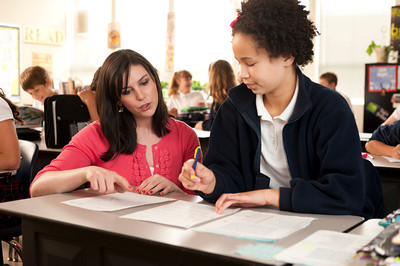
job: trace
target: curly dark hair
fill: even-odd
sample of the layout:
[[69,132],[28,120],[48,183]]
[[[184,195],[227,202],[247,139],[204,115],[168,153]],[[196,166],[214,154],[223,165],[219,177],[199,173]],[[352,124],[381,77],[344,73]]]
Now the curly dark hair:
[[305,10],[305,6],[301,5],[298,0],[250,0],[242,5],[242,11],[238,10],[238,16],[237,20],[233,25],[232,34],[241,33],[248,35],[256,42],[258,48],[266,49],[269,53],[271,58],[292,56],[295,58],[294,63],[300,66],[303,66],[311,62],[314,54],[313,49],[313,38],[319,33],[313,23],[307,18],[309,11]]

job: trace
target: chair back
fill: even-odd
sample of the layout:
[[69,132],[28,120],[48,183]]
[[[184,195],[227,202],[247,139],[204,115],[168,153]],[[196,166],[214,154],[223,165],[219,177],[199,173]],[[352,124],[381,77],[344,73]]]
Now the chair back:
[[30,198],[29,189],[30,185],[33,179],[36,174],[36,167],[38,155],[38,151],[39,149],[37,144],[29,141],[23,140],[18,140],[20,149],[21,157],[21,161],[20,166],[16,174],[16,178],[21,184],[21,190],[22,190],[21,194],[22,198]]

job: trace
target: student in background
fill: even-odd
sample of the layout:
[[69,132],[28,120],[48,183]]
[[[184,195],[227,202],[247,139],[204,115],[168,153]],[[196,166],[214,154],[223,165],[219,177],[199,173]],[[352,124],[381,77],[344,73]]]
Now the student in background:
[[[370,217],[375,214],[370,199],[366,200],[366,180],[357,127],[354,117],[345,99],[335,92],[313,82],[303,74],[298,66],[303,66],[312,61],[313,51],[313,39],[317,33],[315,26],[308,18],[308,13],[298,1],[288,0],[252,0],[243,3],[237,19],[232,22],[233,34],[232,46],[233,52],[240,65],[240,74],[245,82],[229,90],[229,97],[220,107],[211,132],[209,148],[203,164],[199,163],[193,171],[193,160],[186,161],[179,178],[185,187],[195,191],[206,200],[215,203],[216,212],[221,213],[230,206],[274,206],[282,210],[302,213],[343,214]],[[382,206],[382,214],[387,215]]]
[[236,78],[233,70],[231,66],[227,61],[223,60],[219,60],[209,65],[209,79],[208,86],[210,95],[213,100],[208,119],[198,122],[195,126],[196,129],[198,129],[210,131],[217,112],[220,106],[223,102],[228,96],[228,92],[230,88],[236,86]]
[[91,121],[95,121],[99,119],[99,117],[96,106],[96,85],[98,77],[100,71],[99,67],[94,74],[92,82],[90,86],[90,89],[86,89],[82,91],[78,92],[78,96],[79,96],[83,103],[85,103],[88,109],[91,119]]
[[190,72],[186,70],[180,70],[182,71],[175,72],[171,81],[171,83],[167,93],[168,98],[167,102],[167,106],[170,114],[177,117],[180,112],[183,108],[191,107],[200,106],[204,105],[204,98],[201,92],[191,90],[192,84],[192,76]]
[[[21,86],[25,91],[31,95],[34,100],[32,106],[39,109],[44,110],[44,103],[46,98],[58,94],[52,87],[50,76],[47,71],[43,67],[37,66],[32,66],[22,71],[20,78]],[[97,120],[99,115],[95,112],[96,104],[92,96],[88,92],[84,92],[80,97],[83,102],[87,105],[91,117],[91,121]]]
[[52,87],[50,75],[48,73],[43,67],[37,66],[31,66],[23,71],[20,76],[20,80],[23,90],[30,94],[34,100],[32,106],[39,109],[44,110],[44,102],[46,98],[54,95],[59,94]]
[[[324,86],[334,90],[337,91],[336,88],[336,87],[338,83],[338,79],[336,74],[332,72],[326,72],[321,75],[319,79],[319,83]],[[349,97],[346,95],[338,91],[346,100],[352,110],[352,105]]]
[[398,120],[390,124],[384,125],[380,125],[373,133],[370,139],[365,145],[366,150],[370,153],[378,155],[389,156],[393,158],[400,159],[400,121]]
[[[15,177],[16,172],[20,165],[21,160],[17,134],[16,135],[15,121],[22,124],[24,124],[18,113],[17,108],[12,102],[7,99],[1,88],[0,90],[0,136],[1,134],[0,143],[0,202],[10,201],[14,200],[21,199],[21,192],[19,184]],[[7,215],[0,215],[0,228],[8,227],[18,223],[18,219]]]
[[183,187],[178,179],[183,163],[194,156],[195,149],[199,146],[199,141],[194,131],[184,123],[170,118],[162,94],[162,87],[156,69],[141,55],[131,50],[119,50],[109,55],[102,66],[98,77],[96,93],[97,109],[101,119],[92,123],[77,133],[63,149],[60,155],[41,171],[36,176],[31,186],[31,193],[33,197],[42,195],[72,191],[88,181],[91,188],[103,193],[121,192],[132,190],[132,186],[137,186],[135,192],[150,195],[157,193],[164,195],[173,191],[182,192]]

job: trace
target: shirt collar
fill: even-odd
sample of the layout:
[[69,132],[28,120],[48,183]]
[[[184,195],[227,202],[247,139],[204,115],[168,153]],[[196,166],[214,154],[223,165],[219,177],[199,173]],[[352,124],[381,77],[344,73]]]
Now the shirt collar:
[[[286,122],[288,121],[292,114],[293,113],[298,94],[299,88],[299,80],[297,79],[295,90],[292,98],[290,102],[284,111],[279,115],[274,117],[275,118],[282,120]],[[271,120],[272,118],[267,110],[264,105],[263,100],[263,95],[257,94],[256,97],[256,107],[258,116],[259,116],[264,120]]]

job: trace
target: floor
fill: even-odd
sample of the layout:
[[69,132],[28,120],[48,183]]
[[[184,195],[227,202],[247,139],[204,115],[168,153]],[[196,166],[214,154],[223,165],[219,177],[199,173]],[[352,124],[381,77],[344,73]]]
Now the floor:
[[[2,244],[3,256],[5,265],[7,265],[7,264],[11,266],[22,266],[23,264],[20,258],[18,262],[8,261],[7,262],[8,252],[8,244],[4,242],[2,242]],[[1,262],[0,264],[1,266]]]

